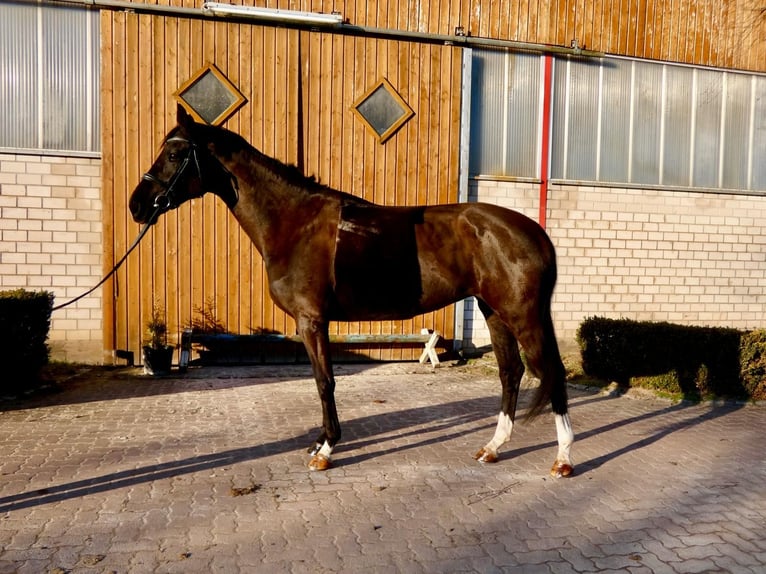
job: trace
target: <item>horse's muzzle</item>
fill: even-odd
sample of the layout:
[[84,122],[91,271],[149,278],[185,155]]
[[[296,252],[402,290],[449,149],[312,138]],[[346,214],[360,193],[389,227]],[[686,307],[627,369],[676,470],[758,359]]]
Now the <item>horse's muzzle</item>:
[[[156,198],[153,204],[148,201],[143,201],[136,198],[135,195],[129,200],[129,205],[128,205],[134,221],[139,224],[150,223],[155,223],[158,215],[167,211],[167,207],[158,209],[157,200]],[[157,198],[162,197],[169,206],[169,201],[164,195]]]
[[135,198],[136,197],[131,197],[129,201],[129,208],[135,222],[139,223],[143,223],[142,219],[144,216],[142,207],[142,203]]

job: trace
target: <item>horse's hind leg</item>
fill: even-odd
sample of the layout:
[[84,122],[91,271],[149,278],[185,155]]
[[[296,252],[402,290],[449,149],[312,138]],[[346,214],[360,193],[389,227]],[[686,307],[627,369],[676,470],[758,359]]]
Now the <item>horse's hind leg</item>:
[[524,367],[519,352],[518,344],[510,329],[502,321],[499,317],[479,299],[479,305],[487,321],[493,348],[498,364],[502,390],[501,407],[495,432],[491,440],[474,455],[475,459],[481,462],[496,462],[498,458],[498,449],[504,444],[510,440],[513,428],[519,385],[524,372]]
[[520,340],[530,371],[541,381],[539,393],[531,410],[533,416],[550,401],[554,415],[557,434],[558,450],[556,459],[551,470],[551,475],[555,477],[565,477],[571,475],[573,470],[570,454],[571,447],[574,440],[574,435],[568,411],[565,371],[556,340],[552,322],[549,313],[544,313],[541,328],[525,331]]

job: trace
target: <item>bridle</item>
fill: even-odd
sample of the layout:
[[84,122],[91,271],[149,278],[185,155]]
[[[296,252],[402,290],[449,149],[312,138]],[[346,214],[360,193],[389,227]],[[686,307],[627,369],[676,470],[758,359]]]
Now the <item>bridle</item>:
[[53,312],[73,304],[91,293],[106,282],[119,268],[124,262],[128,256],[138,245],[149,229],[157,220],[158,216],[169,210],[178,206],[174,197],[174,188],[184,173],[188,165],[193,162],[196,168],[200,181],[202,176],[196,144],[187,139],[176,136],[167,139],[165,143],[176,141],[187,143],[189,147],[185,157],[169,181],[166,182],[147,172],[143,174],[142,179],[158,185],[163,189],[163,193],[156,197],[153,205],[154,211],[142,228],[134,241],[123,256],[113,267],[110,272],[106,275],[94,286],[77,297],[57,306],[51,307]]
[[[164,191],[156,197],[153,205],[154,211],[143,226],[137,237],[120,260],[114,266],[110,272],[105,276],[92,288],[75,298],[63,304],[53,307],[51,311],[56,311],[72,304],[93,292],[118,270],[130,254],[137,246],[150,228],[157,220],[160,215],[179,206],[174,194],[175,188],[189,165],[193,164],[196,169],[197,175],[200,181],[200,186],[204,193],[198,146],[190,140],[177,136],[166,139],[165,143],[174,142],[180,142],[188,144],[188,149],[184,158],[174,173],[168,181],[163,181],[149,172],[143,173],[142,180],[150,182],[161,187]],[[227,205],[231,208],[237,203],[239,195],[237,178],[218,160],[221,170],[231,179],[233,196],[223,198]]]
[[202,181],[202,174],[199,159],[197,145],[193,142],[179,136],[175,136],[167,139],[165,143],[176,142],[182,142],[188,144],[187,152],[183,160],[167,183],[148,172],[143,174],[142,180],[151,182],[159,186],[163,189],[163,193],[156,195],[153,206],[155,210],[149,221],[155,221],[158,216],[174,208],[178,207],[179,204],[175,201],[174,192],[175,187],[184,173],[189,164],[193,163],[196,168],[198,178]]

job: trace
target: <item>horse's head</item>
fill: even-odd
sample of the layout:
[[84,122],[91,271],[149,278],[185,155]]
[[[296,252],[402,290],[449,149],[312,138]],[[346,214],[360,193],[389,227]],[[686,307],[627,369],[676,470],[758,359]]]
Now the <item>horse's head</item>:
[[200,137],[201,125],[196,123],[179,104],[177,114],[178,126],[169,132],[163,143],[160,153],[149,170],[144,175],[132,193],[129,202],[129,207],[135,221],[139,223],[154,223],[160,215],[179,206],[184,202],[211,192],[218,194],[231,206],[232,193],[236,204],[236,181],[232,175],[208,149],[209,142]]

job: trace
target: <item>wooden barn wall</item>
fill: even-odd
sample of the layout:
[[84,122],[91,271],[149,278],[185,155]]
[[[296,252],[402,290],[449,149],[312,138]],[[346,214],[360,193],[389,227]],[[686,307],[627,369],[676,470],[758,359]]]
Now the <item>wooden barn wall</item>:
[[587,49],[611,54],[710,66],[766,72],[766,3],[762,0],[426,0],[407,2],[365,2],[329,0],[317,1],[262,1],[242,0],[246,4],[329,12],[337,9],[353,24],[439,34],[453,34],[457,26],[462,26],[467,35],[569,47],[573,39]]
[[[162,137],[174,124],[175,105],[171,94],[207,61],[215,63],[244,93],[249,102],[226,123],[265,152],[294,164],[330,185],[386,204],[431,203],[456,200],[460,93],[460,48],[456,48],[237,24],[105,10],[101,13],[105,269],[121,256],[139,230],[128,215],[127,197],[157,152]],[[336,0],[241,0],[244,4],[320,12],[340,11],[351,25],[450,35],[461,25],[468,35],[566,47],[575,38],[581,46],[605,53],[746,70],[766,71],[766,17],[763,0],[538,0],[427,0],[407,2],[344,2]],[[211,308],[231,332],[246,333],[258,328],[292,333],[294,323],[270,303],[261,260],[222,204],[209,196],[164,216],[106,289],[104,299],[104,349],[140,349],[142,327],[154,300],[165,307],[172,331],[187,325],[203,308]],[[386,76],[417,112],[413,119],[384,146],[377,144],[348,109],[352,102],[380,76]],[[425,325],[452,335],[453,308],[412,321],[335,326],[337,332],[411,332]],[[157,3],[201,9],[202,0],[157,0]]]
[[[129,215],[128,196],[155,158],[164,135],[175,125],[175,102],[171,94],[206,62],[213,62],[245,95],[248,103],[225,123],[267,154],[297,165],[322,182],[383,204],[446,203],[457,199],[457,179],[461,67],[460,49],[338,36],[268,27],[106,11],[102,15],[103,160],[105,263],[107,270],[125,251],[140,230]],[[163,216],[105,289],[105,349],[140,350],[143,327],[155,302],[165,309],[170,332],[175,333],[200,317],[200,309],[214,310],[216,318],[232,333],[247,333],[259,329],[294,334],[294,322],[270,301],[262,260],[223,203],[212,196],[187,203]],[[351,104],[379,78],[386,77],[415,111],[415,116],[392,138],[380,146],[350,110]],[[453,336],[454,307],[407,321],[333,325],[334,332],[371,333],[416,332],[425,326]],[[375,358],[414,358],[418,349],[386,349],[371,352]]]

